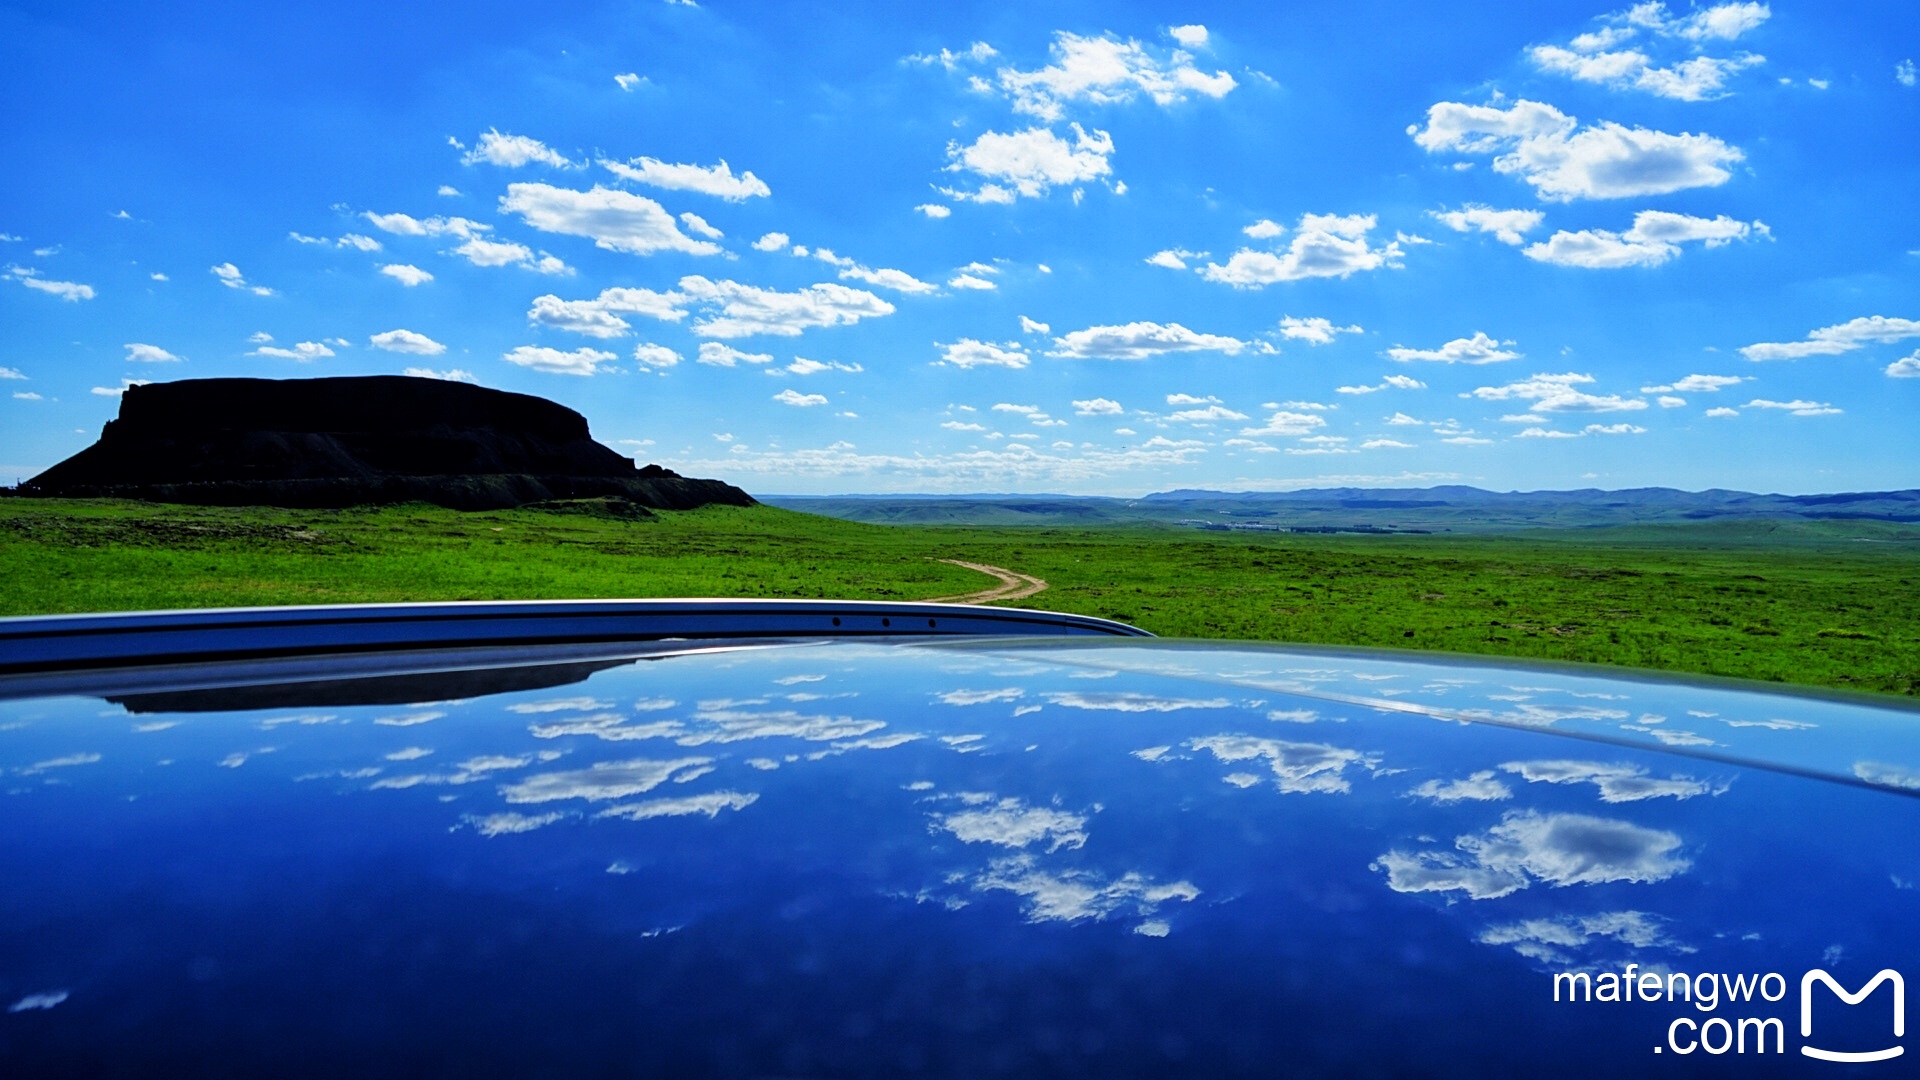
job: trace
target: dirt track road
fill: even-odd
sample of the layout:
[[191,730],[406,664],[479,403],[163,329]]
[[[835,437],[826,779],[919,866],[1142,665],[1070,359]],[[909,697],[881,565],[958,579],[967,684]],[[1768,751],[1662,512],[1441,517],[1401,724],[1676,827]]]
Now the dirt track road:
[[999,579],[1000,584],[992,588],[968,594],[934,598],[929,602],[962,603],[975,604],[1020,599],[1035,595],[1048,588],[1048,583],[1042,579],[993,566],[953,559],[943,559],[939,561],[983,573]]

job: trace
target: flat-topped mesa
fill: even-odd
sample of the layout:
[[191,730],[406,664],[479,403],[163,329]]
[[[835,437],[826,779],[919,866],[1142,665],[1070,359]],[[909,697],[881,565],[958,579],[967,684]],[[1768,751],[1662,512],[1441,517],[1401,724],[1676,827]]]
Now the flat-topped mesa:
[[643,467],[592,439],[583,415],[540,397],[403,375],[288,380],[221,378],[133,386],[123,394],[118,419],[106,423],[99,442],[23,484],[16,494],[46,497],[117,497],[212,505],[269,505],[312,508],[422,501],[463,510],[498,509],[553,500],[619,497],[652,509],[687,509],[711,503],[753,505],[750,495],[721,481],[684,478],[655,464]]

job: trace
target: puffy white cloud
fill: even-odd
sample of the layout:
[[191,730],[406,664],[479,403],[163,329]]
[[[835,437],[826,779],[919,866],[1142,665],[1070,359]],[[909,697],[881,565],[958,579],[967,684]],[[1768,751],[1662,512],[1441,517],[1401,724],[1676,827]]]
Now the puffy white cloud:
[[1808,416],[1839,415],[1844,411],[1830,404],[1800,399],[1788,401],[1776,401],[1768,399],[1755,399],[1748,402],[1745,407],[1788,411],[1795,416]]
[[1277,410],[1259,427],[1242,429],[1241,434],[1249,436],[1309,436],[1317,429],[1325,426],[1325,419],[1316,414]]
[[414,367],[404,368],[402,374],[407,376],[454,382],[478,383],[477,376],[470,372],[456,368],[443,371],[436,371],[430,368]]
[[261,345],[247,355],[281,358],[304,362],[335,356],[334,351],[322,342],[309,342],[297,342],[291,350],[270,345]]
[[1659,947],[1688,951],[1668,937],[1658,917],[1635,911],[1615,911],[1590,916],[1529,919],[1514,923],[1489,926],[1475,940],[1488,945],[1510,945],[1520,955],[1543,962],[1570,964],[1576,958],[1568,950],[1585,947],[1592,938],[1608,938],[1636,949]]
[[[856,265],[843,269],[839,275],[842,279],[855,280],[909,294],[922,294],[936,291],[937,286],[918,279],[903,271],[891,268],[871,269],[864,266]],[[986,283],[985,287],[993,289],[992,283]]]
[[1204,48],[1209,41],[1209,33],[1205,25],[1187,25],[1169,27],[1167,33],[1181,45],[1190,49]]
[[1453,339],[1436,349],[1418,349],[1396,346],[1387,350],[1387,357],[1400,362],[1419,361],[1431,361],[1448,363],[1483,364],[1499,362],[1520,358],[1523,354],[1502,347],[1514,344],[1510,341],[1499,341],[1477,330],[1471,338]]
[[974,193],[948,191],[951,197],[980,202],[1011,202],[1014,196],[1041,197],[1052,187],[1088,182],[1109,174],[1113,142],[1105,131],[1086,132],[1078,123],[1072,125],[1072,143],[1045,128],[1032,128],[1008,134],[989,130],[981,134],[973,143],[963,146],[956,141],[948,144],[949,171],[969,171],[989,182]]
[[1450,781],[1428,780],[1410,790],[1409,795],[1447,804],[1465,801],[1497,801],[1511,799],[1511,789],[1496,778],[1492,769],[1472,773],[1468,778]]
[[1895,78],[1900,85],[1910,88],[1915,87],[1918,81],[1914,61],[1907,59],[1895,64]]
[[689,315],[683,306],[689,298],[678,292],[661,293],[648,289],[617,287],[604,290],[594,299],[567,301],[551,294],[536,297],[527,315],[531,323],[602,339],[624,336],[630,328],[623,315],[637,315],[667,321],[677,321]]
[[1243,228],[1243,233],[1252,239],[1271,239],[1286,233],[1286,227],[1269,219],[1261,219]]
[[705,768],[713,762],[710,757],[689,757],[670,760],[635,759],[599,762],[585,769],[535,774],[518,783],[503,786],[501,792],[507,802],[517,804],[539,803],[575,799],[605,801],[648,792],[679,772]]
[[684,225],[692,232],[710,239],[719,239],[723,237],[723,232],[709,223],[699,215],[689,211],[680,213],[679,218]]
[[1646,53],[1636,50],[1586,52],[1548,45],[1530,48],[1529,55],[1540,70],[1616,89],[1636,89],[1676,100],[1699,101],[1720,97],[1728,77],[1748,67],[1764,63],[1764,57],[1748,53],[1732,58],[1699,56],[1659,68]]
[[1640,392],[1654,394],[1715,392],[1748,380],[1744,377],[1692,374],[1667,385],[1643,386]]
[[1322,317],[1298,318],[1285,315],[1280,321],[1280,334],[1287,339],[1304,341],[1310,345],[1324,345],[1333,343],[1337,335],[1342,333],[1359,334],[1365,331],[1357,324],[1341,327]]
[[1173,352],[1216,351],[1233,356],[1250,347],[1250,343],[1226,336],[1195,332],[1177,323],[1162,324],[1142,321],[1121,325],[1088,327],[1054,339],[1055,349],[1048,354],[1057,357],[1138,360]]
[[641,365],[656,369],[670,368],[680,363],[682,359],[681,355],[669,347],[651,343],[638,344],[632,355],[634,360]]
[[1430,152],[1453,151],[1470,154],[1498,154],[1493,163],[1497,172],[1518,175],[1548,201],[1634,197],[1722,184],[1732,177],[1728,166],[1744,159],[1743,152],[1709,135],[1672,134],[1608,122],[1575,131],[1578,121],[1549,105],[1522,100],[1505,109],[1443,101],[1430,107],[1426,126],[1407,129],[1418,145]]
[[[1099,920],[1127,907],[1144,916],[1153,913],[1159,905],[1172,900],[1190,902],[1200,896],[1200,889],[1184,880],[1162,885],[1133,871],[1111,881],[1089,871],[1066,870],[1056,875],[1040,869],[1034,857],[1025,854],[995,861],[971,885],[977,891],[1006,891],[1025,898],[1024,913],[1029,922]],[[1155,920],[1149,929],[1159,931],[1165,924]]]
[[793,361],[782,370],[795,375],[804,376],[826,371],[838,371],[856,373],[863,371],[863,367],[856,363],[849,364],[837,361],[824,362],[796,356]]
[[1459,210],[1429,212],[1431,216],[1458,232],[1476,231],[1494,235],[1497,240],[1508,245],[1518,246],[1524,243],[1524,234],[1539,226],[1544,219],[1544,213],[1536,210],[1496,210],[1488,206],[1477,204],[1465,204]]
[[1357,272],[1399,267],[1402,254],[1398,240],[1379,247],[1370,246],[1367,235],[1378,223],[1375,215],[1330,215],[1304,214],[1285,252],[1275,252],[1244,248],[1235,252],[1224,265],[1211,263],[1199,271],[1204,278],[1242,288],[1258,288],[1280,282],[1322,277],[1346,277]]
[[1375,764],[1358,751],[1322,744],[1223,734],[1189,740],[1190,749],[1210,751],[1218,760],[1228,763],[1263,759],[1274,775],[1276,788],[1285,793],[1347,793],[1352,787],[1343,774],[1349,765],[1369,766]]
[[719,342],[709,341],[700,344],[697,356],[697,363],[730,368],[742,363],[758,365],[770,363],[772,359],[771,354],[757,354],[745,352]]
[[605,160],[598,162],[605,168],[626,180],[665,189],[691,191],[737,202],[748,198],[771,196],[770,188],[749,170],[735,176],[724,160],[713,166],[668,163],[649,157],[639,157],[627,163]]
[[777,232],[768,232],[753,242],[752,247],[757,250],[765,252],[771,252],[780,250],[788,246],[790,241],[788,234]]
[[589,376],[596,374],[600,365],[609,364],[617,358],[614,353],[583,347],[570,352],[540,346],[519,346],[503,355],[503,359],[511,363],[547,373]]
[[694,332],[706,337],[733,338],[756,335],[797,336],[808,328],[850,325],[860,320],[892,314],[896,307],[870,292],[830,283],[815,284],[789,293],[726,281],[713,281],[699,275],[681,278],[678,289],[692,303],[706,307],[710,311],[693,325]]
[[[224,285],[230,288],[242,289],[261,296],[274,295],[271,288],[249,284],[237,266],[230,261],[210,267],[210,272]],[[94,291],[85,286],[77,286],[75,291],[65,292],[50,288],[43,290],[56,292],[66,299],[91,299]],[[24,280],[23,283],[34,288],[66,284],[56,282],[37,284],[35,280]]]
[[414,287],[434,279],[434,275],[427,271],[409,264],[388,264],[380,267],[379,272],[396,280],[406,287]]
[[564,168],[579,167],[572,161],[534,138],[502,133],[494,129],[480,135],[474,148],[463,156],[462,162],[469,165],[483,163],[513,168],[538,163]]
[[1497,387],[1479,387],[1471,395],[1482,400],[1525,400],[1530,402],[1529,408],[1541,412],[1599,412],[1643,410],[1648,407],[1644,400],[1625,398],[1618,395],[1592,395],[1574,387],[1595,382],[1591,375],[1568,373],[1559,375],[1537,374],[1528,379]]
[[390,352],[426,356],[439,355],[445,352],[446,346],[425,335],[404,329],[396,329],[371,335],[369,342],[372,347]]
[[621,90],[630,92],[639,85],[648,81],[645,77],[633,72],[613,75],[614,80]]
[[1756,2],[1728,2],[1697,10],[1683,18],[1673,18],[1661,0],[1650,0],[1635,5],[1624,14],[1624,21],[1630,25],[1648,29],[1665,36],[1679,36],[1695,43],[1715,39],[1731,41],[1766,21],[1771,15],[1768,4]]
[[985,843],[1014,848],[1023,848],[1038,842],[1047,842],[1049,854],[1063,847],[1074,849],[1084,846],[1087,839],[1085,816],[1048,808],[1028,806],[1016,798],[1002,798],[988,805],[972,807],[948,814],[935,816],[932,829],[950,833],[966,844]]
[[127,350],[126,361],[131,362],[179,362],[182,358],[158,346],[140,343],[126,343],[123,347]]
[[1913,354],[1890,363],[1884,371],[1887,376],[1895,378],[1920,378],[1920,349]]
[[1559,231],[1546,241],[1525,248],[1526,257],[1553,264],[1595,269],[1613,269],[1634,266],[1657,266],[1680,254],[1682,242],[1699,241],[1711,248],[1749,237],[1754,232],[1766,233],[1763,223],[1748,224],[1723,215],[1708,219],[1662,211],[1647,210],[1637,213],[1633,227],[1622,235],[1604,230]]
[[451,236],[467,238],[489,231],[490,226],[463,218],[434,216],[422,220],[403,213],[380,214],[369,211],[362,214],[363,218],[380,230],[396,235],[415,236]]
[[151,384],[151,380],[137,379],[122,379],[122,385],[118,387],[92,387],[90,393],[95,395],[119,397],[128,389],[134,386]]
[[951,215],[951,209],[945,205],[932,203],[916,205],[913,209],[932,219],[944,219]]
[[1117,401],[1102,397],[1083,400],[1075,400],[1071,402],[1076,410],[1076,415],[1085,416],[1112,415],[1124,415],[1124,409]]
[[1503,763],[1501,769],[1529,781],[1559,784],[1590,783],[1595,786],[1602,801],[1610,803],[1631,802],[1663,797],[1685,800],[1700,795],[1718,795],[1726,790],[1724,785],[1716,785],[1687,776],[1655,777],[1648,775],[1646,769],[1637,765],[1570,760],[1540,760]]
[[1387,438],[1376,438],[1364,441],[1361,445],[1361,449],[1365,450],[1374,449],[1402,449],[1413,448],[1413,444],[1406,443],[1401,441]]
[[1847,322],[1817,329],[1809,333],[1805,341],[1781,343],[1758,343],[1741,348],[1740,352],[1749,360],[1760,361],[1800,358],[1813,355],[1836,355],[1856,350],[1870,343],[1892,343],[1920,336],[1920,320],[1875,316],[1856,318]]
[[1220,70],[1209,76],[1193,66],[1190,53],[1177,49],[1161,58],[1136,41],[1122,41],[1110,36],[1088,37],[1060,31],[1051,48],[1053,64],[1027,73],[1008,66],[996,72],[997,84],[1012,100],[1014,110],[1051,122],[1062,118],[1067,104],[1107,105],[1127,102],[1143,92],[1161,106],[1172,106],[1195,94],[1218,99],[1238,85],[1229,73]]
[[1061,706],[1093,711],[1113,711],[1125,713],[1163,713],[1194,709],[1217,709],[1230,707],[1231,702],[1225,698],[1173,698],[1134,692],[1049,692],[1045,696],[1050,703]]
[[1051,329],[1049,324],[1037,321],[1023,315],[1018,318],[1022,333],[1035,334],[1049,334]]
[[947,285],[952,288],[981,291],[992,291],[997,289],[997,284],[990,280],[971,274],[962,273],[948,280]]
[[928,65],[937,63],[951,71],[967,62],[982,62],[998,55],[998,51],[984,41],[975,41],[969,48],[957,52],[943,48],[936,54],[914,54],[904,58],[904,62]]
[[676,251],[697,255],[718,255],[722,249],[710,241],[692,239],[681,232],[675,218],[658,203],[643,196],[598,185],[586,192],[538,183],[514,183],[500,201],[503,211],[519,214],[526,223],[540,231],[591,238],[602,249],[645,255],[660,251]]
[[773,400],[794,407],[812,407],[828,404],[828,398],[819,394],[803,394],[791,389],[786,389],[773,396]]
[[1461,891],[1474,900],[1497,899],[1524,888],[1536,879],[1558,886],[1619,882],[1654,883],[1684,872],[1691,864],[1674,854],[1682,842],[1675,833],[1644,828],[1628,822],[1575,814],[1543,814],[1512,811],[1486,833],[1458,837],[1455,847],[1461,853],[1389,851],[1370,866],[1387,875],[1389,888],[1401,893]]
[[1426,384],[1409,376],[1399,375],[1386,375],[1380,385],[1357,385],[1336,387],[1336,393],[1355,395],[1362,395],[1391,389],[1410,390],[1426,389]]
[[1011,341],[1000,344],[979,341],[971,338],[962,338],[951,344],[934,343],[942,352],[942,363],[965,369],[977,367],[1003,367],[1013,369],[1026,368],[1030,362],[1030,356],[1020,343]]

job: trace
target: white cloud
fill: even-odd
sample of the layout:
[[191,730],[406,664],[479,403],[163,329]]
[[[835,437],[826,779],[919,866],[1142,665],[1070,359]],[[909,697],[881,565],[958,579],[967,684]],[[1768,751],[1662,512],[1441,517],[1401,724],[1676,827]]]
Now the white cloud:
[[[701,795],[672,799],[657,799],[611,807],[596,814],[595,818],[622,818],[635,821],[674,816],[687,816],[703,813],[713,819],[723,810],[741,810],[757,801],[759,794],[728,791],[719,791]],[[684,775],[675,780],[691,779]]]
[[1684,872],[1691,864],[1674,854],[1682,842],[1675,833],[1644,828],[1624,821],[1573,814],[1541,815],[1532,811],[1514,811],[1484,834],[1460,836],[1454,846],[1461,853],[1389,851],[1370,866],[1387,874],[1389,888],[1402,893],[1461,891],[1473,900],[1498,899],[1528,886],[1535,879],[1557,886],[1627,882],[1654,883]]
[[951,209],[945,205],[932,203],[916,205],[913,209],[923,214],[927,217],[933,219],[944,219],[951,215]]
[[1031,358],[1020,343],[1011,341],[1000,344],[979,341],[971,338],[962,338],[951,344],[934,343],[942,352],[942,363],[965,369],[977,367],[1000,367],[1020,369],[1028,366]]
[[670,368],[680,363],[682,359],[681,355],[669,347],[651,343],[644,343],[636,346],[632,357],[638,363],[644,366],[656,369]]
[[269,345],[262,345],[252,351],[248,355],[282,358],[304,362],[335,356],[334,351],[322,342],[309,342],[297,342],[291,350]]
[[1325,426],[1326,421],[1318,415],[1282,410],[1273,412],[1260,427],[1243,429],[1240,434],[1250,436],[1309,436],[1314,430]]
[[678,321],[689,314],[683,306],[689,298],[678,292],[661,293],[648,289],[614,287],[602,291],[595,299],[567,301],[551,294],[536,297],[528,313],[529,322],[598,338],[623,337],[631,328],[622,315],[637,315],[667,321]]
[[948,280],[947,285],[952,288],[981,291],[992,291],[998,289],[996,283],[975,275],[962,273]]
[[1427,388],[1425,384],[1409,376],[1399,375],[1386,375],[1380,385],[1357,385],[1336,387],[1335,393],[1354,395],[1361,395],[1393,389],[1408,390],[1419,390]]
[[1101,397],[1083,400],[1075,400],[1071,402],[1076,410],[1076,415],[1085,416],[1112,415],[1124,415],[1124,409],[1117,401]]
[[951,197],[978,202],[1011,202],[1014,196],[1041,197],[1052,187],[1084,183],[1109,174],[1113,142],[1105,130],[1087,133],[1078,123],[1071,125],[1075,137],[1071,143],[1045,128],[1032,128],[1008,134],[988,130],[964,147],[956,141],[948,144],[949,171],[968,171],[985,179],[989,183],[975,193],[948,191]]
[[896,307],[870,292],[830,283],[815,284],[793,292],[783,292],[726,281],[713,281],[699,275],[681,278],[678,288],[691,302],[715,309],[694,324],[694,332],[706,337],[733,338],[762,334],[795,337],[808,328],[850,325],[860,320],[892,314]]
[[711,241],[691,239],[681,232],[674,217],[652,199],[597,185],[585,192],[538,183],[514,183],[500,202],[502,210],[519,214],[527,224],[540,231],[591,238],[599,248],[646,256],[658,251],[677,251],[695,255],[718,255],[722,249]]
[[1920,349],[1913,354],[1890,363],[1885,370],[1885,374],[1889,377],[1898,378],[1920,378]]
[[1665,133],[1608,122],[1576,131],[1578,121],[1549,105],[1522,100],[1505,109],[1443,101],[1430,107],[1426,126],[1408,128],[1416,143],[1429,152],[1453,151],[1470,154],[1498,154],[1493,163],[1496,171],[1516,175],[1535,188],[1540,198],[1550,201],[1634,197],[1722,184],[1733,176],[1727,166],[1745,159],[1743,152],[1709,135]]
[[1365,441],[1361,445],[1362,450],[1375,449],[1402,449],[1413,448],[1414,445],[1397,440],[1385,438],[1376,438]]
[[[237,266],[230,262],[210,267],[210,272],[218,278],[222,284],[230,288],[242,289],[260,296],[269,296],[274,294],[271,288],[249,284]],[[60,293],[65,299],[91,299],[93,294],[91,289],[85,286],[77,286],[83,293],[71,295],[65,292]],[[26,280],[22,283],[35,288],[43,287],[32,280]],[[62,285],[66,283],[51,282],[46,285]],[[51,288],[44,291],[56,291]]]
[[632,72],[613,75],[614,80],[621,90],[630,92],[637,86],[648,81],[645,77]]
[[1486,205],[1467,204],[1455,211],[1429,211],[1431,216],[1458,232],[1476,231],[1493,235],[1501,242],[1515,247],[1524,243],[1524,234],[1539,226],[1544,219],[1544,213],[1536,210],[1496,210]]
[[981,62],[1000,54],[994,48],[984,41],[976,41],[968,49],[957,52],[943,48],[936,54],[915,54],[904,58],[906,62],[927,65],[938,63],[950,71],[966,62]]
[[418,236],[456,236],[464,239],[490,230],[490,226],[459,217],[450,218],[437,216],[421,219],[402,213],[379,214],[369,211],[361,216],[377,228],[395,235]]
[[1644,52],[1634,49],[1614,51],[1584,51],[1543,44],[1529,49],[1529,57],[1543,71],[1615,89],[1635,89],[1677,100],[1696,102],[1724,96],[1726,79],[1743,69],[1764,63],[1764,57],[1748,53],[1732,58],[1697,56],[1661,68]]
[[[1184,880],[1162,885],[1134,871],[1109,881],[1089,871],[1065,870],[1057,875],[1038,868],[1035,858],[1024,854],[994,861],[972,886],[977,891],[1006,891],[1025,898],[1024,913],[1029,922],[1099,920],[1121,909],[1129,907],[1141,916],[1153,913],[1159,905],[1172,900],[1190,902],[1200,896],[1200,889]],[[1155,930],[1163,924],[1155,920]]]
[[0,380],[27,380],[28,376],[16,369],[0,366]]
[[1445,804],[1467,801],[1499,801],[1511,798],[1511,789],[1496,778],[1492,769],[1472,773],[1468,778],[1451,781],[1428,780],[1410,790],[1407,794]]
[[442,184],[437,189],[437,194],[444,197],[459,197],[463,194],[457,189],[450,185]]
[[408,376],[453,382],[478,383],[478,379],[473,373],[456,368],[440,372],[430,368],[406,367],[401,374]]
[[1167,33],[1181,45],[1190,49],[1204,48],[1208,43],[1209,33],[1204,25],[1193,24],[1169,27]]
[[1920,336],[1920,320],[1887,317],[1876,315],[1817,329],[1809,333],[1805,341],[1781,343],[1758,343],[1741,348],[1740,352],[1749,360],[1760,361],[1801,358],[1813,355],[1837,355],[1859,349],[1870,343],[1892,343]]
[[1330,320],[1320,317],[1298,318],[1285,315],[1280,321],[1280,333],[1285,339],[1306,341],[1309,345],[1324,345],[1333,343],[1337,335],[1343,333],[1358,334],[1364,331],[1358,324],[1342,327],[1332,324]]
[[[515,242],[494,241],[474,235],[452,250],[474,265],[488,267],[519,265],[547,274],[572,274],[572,269],[556,257],[543,253],[537,258],[532,250],[526,246]],[[414,273],[426,273],[417,269]]]
[[1640,392],[1654,394],[1679,393],[1711,393],[1747,381],[1746,377],[1692,374],[1667,385],[1643,386]]
[[1286,227],[1269,219],[1261,219],[1243,228],[1243,233],[1252,239],[1269,239],[1277,237],[1286,232]]
[[1664,36],[1679,36],[1696,43],[1710,39],[1733,40],[1764,22],[1771,14],[1768,4],[1757,2],[1729,2],[1698,10],[1683,18],[1673,18],[1661,0],[1649,0],[1635,5],[1624,14],[1624,21],[1631,26],[1649,29]]
[[1177,105],[1192,94],[1219,99],[1238,85],[1225,70],[1208,75],[1193,67],[1190,54],[1180,49],[1159,57],[1136,41],[1122,41],[1109,36],[1087,37],[1060,30],[1051,48],[1053,64],[1027,73],[1008,66],[996,72],[997,84],[1012,100],[1014,110],[1051,122],[1062,119],[1066,104],[1112,105],[1129,101],[1143,92],[1161,106]]
[[1027,806],[1018,798],[1003,798],[989,805],[965,809],[949,814],[935,816],[933,829],[948,832],[966,844],[986,843],[1015,848],[1023,848],[1038,842],[1048,842],[1047,852],[1051,853],[1063,847],[1074,849],[1084,846],[1087,839],[1085,816],[1048,808]]
[[787,234],[778,232],[768,232],[753,242],[752,247],[757,250],[765,252],[771,252],[780,250],[788,246],[790,238]]
[[382,244],[373,238],[358,233],[347,233],[339,238],[336,242],[337,247],[349,247],[362,252],[374,252],[382,250]]
[[434,280],[434,275],[427,271],[409,264],[388,264],[380,267],[379,272],[396,280],[406,287],[413,287]]
[[864,370],[861,364],[836,361],[824,362],[796,356],[783,370],[794,375],[804,376],[826,371],[836,371],[856,373]]
[[1235,252],[1224,265],[1211,263],[1199,271],[1204,278],[1242,288],[1259,288],[1273,283],[1323,277],[1345,278],[1356,272],[1399,267],[1402,254],[1398,241],[1391,241],[1380,247],[1371,247],[1366,236],[1377,224],[1376,215],[1327,215],[1305,214],[1284,253],[1243,248]]
[[1352,786],[1343,774],[1347,766],[1372,764],[1366,756],[1357,751],[1328,745],[1225,734],[1189,740],[1190,749],[1210,751],[1218,760],[1228,763],[1260,759],[1265,761],[1274,775],[1276,788],[1285,793],[1347,793]]
[[495,129],[482,134],[473,148],[461,160],[466,164],[488,163],[511,168],[538,163],[564,168],[580,167],[534,138],[502,133]]
[[1642,410],[1648,407],[1644,400],[1624,398],[1618,395],[1593,395],[1573,388],[1596,381],[1589,375],[1568,373],[1558,375],[1538,374],[1528,379],[1498,387],[1479,387],[1471,395],[1482,400],[1527,400],[1531,409],[1543,412],[1598,412]]
[[371,335],[369,342],[372,347],[390,352],[426,356],[439,355],[445,352],[445,346],[425,335],[404,329],[396,329]]
[[1765,233],[1765,226],[1758,222],[1748,224],[1723,215],[1709,219],[1649,209],[1636,214],[1633,227],[1622,235],[1604,230],[1559,231],[1546,241],[1533,244],[1524,250],[1526,257],[1553,264],[1595,269],[1613,269],[1634,266],[1657,266],[1680,254],[1681,242],[1702,241],[1708,248],[1721,246],[1737,239],[1745,239],[1755,232]]
[[126,361],[131,362],[179,362],[182,358],[158,346],[139,343],[128,343],[123,346],[127,350]]
[[1745,407],[1788,411],[1795,416],[1808,416],[1839,415],[1844,411],[1827,403],[1798,399],[1783,402],[1766,399],[1755,399],[1748,402]]
[[828,404],[828,398],[819,394],[803,394],[791,389],[786,389],[773,396],[773,400],[794,407],[812,407]]
[[1523,354],[1501,347],[1515,344],[1510,341],[1499,341],[1477,330],[1471,338],[1454,339],[1435,349],[1424,350],[1398,346],[1388,349],[1386,355],[1391,359],[1402,362],[1417,361],[1431,361],[1448,363],[1483,364],[1499,362],[1520,358]]
[[703,364],[730,368],[739,363],[753,364],[757,365],[770,363],[772,359],[771,354],[755,354],[742,351],[718,342],[708,341],[700,344],[696,362]]
[[1706,411],[1704,415],[1711,418],[1734,417],[1739,415],[1738,409],[1724,407],[1716,407]]
[[1897,82],[1901,85],[1912,89],[1920,80],[1916,75],[1916,68],[1913,60],[1907,59],[1896,64],[1894,73]]
[[[871,269],[865,266],[855,265],[840,271],[839,278],[854,280],[908,294],[921,294],[937,291],[937,286],[918,279],[903,271],[891,268]],[[992,283],[986,283],[987,288],[993,288]]]
[[1475,940],[1488,945],[1511,945],[1517,953],[1531,959],[1565,965],[1573,963],[1575,958],[1568,950],[1584,948],[1592,938],[1608,938],[1636,949],[1659,947],[1689,951],[1668,937],[1658,917],[1635,911],[1614,911],[1588,916],[1527,919],[1516,923],[1488,926]]
[[1121,325],[1088,327],[1054,339],[1055,349],[1048,354],[1056,357],[1137,360],[1173,352],[1216,351],[1233,356],[1250,347],[1248,342],[1225,336],[1195,332],[1177,323],[1162,324],[1142,321]]
[[71,994],[66,990],[56,990],[30,994],[11,1004],[8,1009],[9,1013],[18,1013],[27,1011],[52,1009],[68,999]]
[[1663,797],[1685,800],[1700,795],[1719,795],[1726,788],[1685,776],[1664,778],[1649,776],[1646,769],[1637,765],[1570,760],[1538,760],[1503,763],[1501,770],[1520,776],[1529,782],[1544,782],[1556,784],[1590,783],[1595,786],[1602,801],[1609,803],[1631,802]]
[[649,157],[639,157],[625,163],[603,160],[598,163],[623,179],[665,189],[691,191],[732,201],[771,196],[770,187],[748,170],[735,177],[726,161],[707,167],[689,164],[671,164]]
[[600,365],[607,364],[616,359],[616,354],[585,347],[569,352],[547,347],[531,346],[518,346],[501,357],[508,362],[546,373],[588,376],[596,374]]
[[151,380],[137,379],[122,379],[122,385],[118,387],[92,387],[90,393],[95,395],[119,397],[128,389],[134,386],[150,384]]
[[518,783],[503,786],[500,791],[508,803],[524,804],[576,799],[603,801],[647,792],[665,782],[676,773],[704,768],[712,763],[711,757],[689,757],[673,760],[636,759],[598,762],[586,769],[535,774]]

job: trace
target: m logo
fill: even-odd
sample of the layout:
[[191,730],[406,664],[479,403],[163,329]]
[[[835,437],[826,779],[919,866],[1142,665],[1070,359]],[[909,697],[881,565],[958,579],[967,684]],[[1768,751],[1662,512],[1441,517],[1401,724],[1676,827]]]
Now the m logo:
[[[1903,977],[1894,969],[1882,969],[1856,993],[1849,993],[1823,969],[1813,969],[1803,976],[1801,994],[1801,1030],[1803,1038],[1811,1038],[1813,1031],[1813,985],[1822,981],[1846,1005],[1858,1005],[1884,982],[1892,981],[1893,989],[1893,1034],[1896,1039],[1904,1037],[1905,1002]],[[1904,1053],[1904,1046],[1896,1045],[1882,1050],[1862,1052],[1836,1052],[1803,1045],[1801,1051],[1804,1055],[1818,1059],[1837,1062],[1869,1062],[1885,1060],[1900,1056]]]

